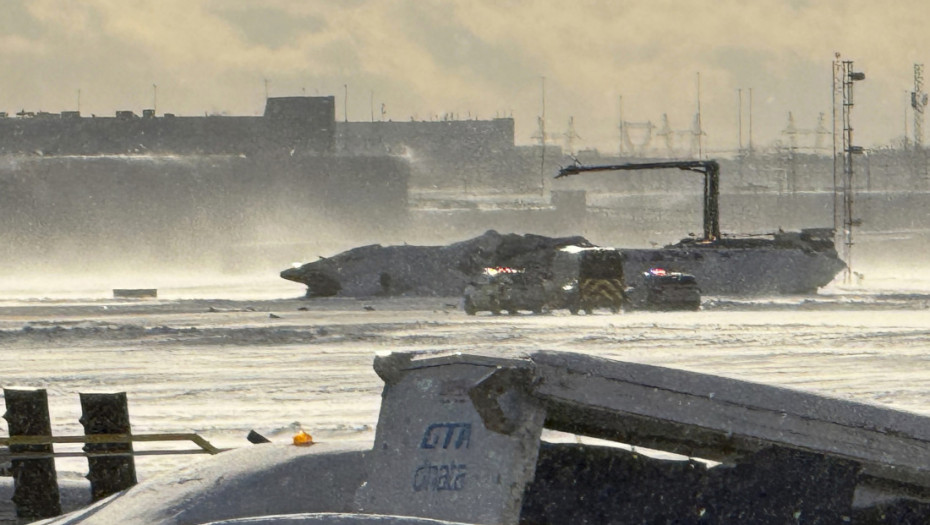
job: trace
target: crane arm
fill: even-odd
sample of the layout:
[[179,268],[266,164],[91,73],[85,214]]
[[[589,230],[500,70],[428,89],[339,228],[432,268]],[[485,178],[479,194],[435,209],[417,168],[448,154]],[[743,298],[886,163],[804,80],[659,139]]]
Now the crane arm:
[[704,242],[711,242],[716,240],[720,237],[719,218],[719,163],[715,160],[686,160],[684,161],[667,161],[585,166],[576,161],[573,165],[561,168],[555,178],[591,172],[606,171],[620,171],[643,170],[675,168],[682,170],[700,173],[704,174],[704,200],[703,204],[704,224]]

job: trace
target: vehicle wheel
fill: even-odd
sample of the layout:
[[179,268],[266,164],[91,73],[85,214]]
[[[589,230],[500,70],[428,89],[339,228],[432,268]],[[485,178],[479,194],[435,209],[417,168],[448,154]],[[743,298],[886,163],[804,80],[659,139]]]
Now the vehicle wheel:
[[464,302],[464,310],[466,314],[472,316],[477,314],[477,310],[470,298],[466,298]]
[[593,308],[589,307],[585,307],[584,310],[587,316],[588,315],[592,315],[593,313]]
[[497,300],[492,300],[488,309],[490,310],[492,314],[496,316],[501,314],[502,308],[500,302]]

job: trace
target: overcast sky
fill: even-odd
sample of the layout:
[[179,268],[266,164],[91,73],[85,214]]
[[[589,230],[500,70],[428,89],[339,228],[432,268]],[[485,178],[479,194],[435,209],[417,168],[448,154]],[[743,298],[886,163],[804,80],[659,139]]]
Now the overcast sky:
[[832,63],[836,51],[868,76],[856,86],[853,115],[856,143],[868,146],[888,143],[904,135],[908,91],[913,88],[913,64],[930,61],[930,6],[923,0],[745,0],[542,1],[500,0],[429,1],[425,0],[2,0],[0,110],[63,111],[79,107],[82,113],[112,116],[116,110],[152,108],[160,113],[254,115],[262,113],[266,84],[270,96],[335,95],[337,119],[355,121],[383,118],[397,120],[426,119],[452,112],[460,118],[514,116],[518,143],[531,143],[541,109],[544,83],[547,130],[559,135],[573,116],[579,145],[616,153],[620,110],[626,120],[659,123],[666,113],[673,129],[689,128],[696,112],[699,74],[702,119],[709,149],[735,149],[738,141],[738,90],[743,89],[743,143],[749,136],[748,88],[753,88],[753,135],[756,146],[780,139],[790,110],[799,129],[814,129],[822,111],[830,128]]

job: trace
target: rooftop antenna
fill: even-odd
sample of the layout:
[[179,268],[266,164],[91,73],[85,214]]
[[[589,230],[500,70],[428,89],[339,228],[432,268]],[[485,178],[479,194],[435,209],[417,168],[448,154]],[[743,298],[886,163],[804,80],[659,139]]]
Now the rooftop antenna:
[[77,109],[78,113],[80,113],[81,105],[81,90],[80,87],[77,91]]
[[347,122],[347,111],[348,91],[347,84],[344,84],[344,122]]

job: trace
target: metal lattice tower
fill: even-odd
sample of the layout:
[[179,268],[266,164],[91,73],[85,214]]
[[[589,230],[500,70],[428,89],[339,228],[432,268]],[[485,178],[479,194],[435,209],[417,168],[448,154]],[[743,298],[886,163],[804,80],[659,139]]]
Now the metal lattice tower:
[[[648,154],[656,126],[651,121],[641,122],[635,122],[624,120],[623,115],[622,97],[620,97],[619,125],[620,139],[620,145],[619,150],[620,156],[644,156]],[[631,135],[631,129],[638,139],[635,143]]]
[[822,111],[818,116],[818,124],[814,131],[816,136],[814,148],[815,148],[815,151],[820,152],[824,149],[824,144],[823,146],[825,136],[831,135],[831,131],[825,127],[824,122],[825,115]]
[[928,95],[922,91],[923,77],[923,64],[914,64],[914,89],[911,93],[911,106],[913,110],[913,137],[915,151],[922,150],[924,109],[928,103]]
[[794,120],[793,113],[789,111],[788,114],[788,121],[786,127],[782,130],[782,134],[787,135],[789,139],[789,148],[792,153],[798,149],[797,138],[797,134],[804,132],[798,129]]
[[570,155],[574,155],[576,153],[574,145],[576,139],[581,139],[580,135],[578,135],[575,129],[574,124],[574,120],[573,116],[569,116],[568,127],[566,131],[563,135],[565,142],[565,149]]
[[[811,149],[816,153],[824,151],[824,141],[827,136],[831,135],[831,131],[824,125],[825,114],[821,112],[818,116],[817,126],[813,129],[798,128],[794,118],[792,112],[788,112],[787,124],[781,133],[788,137],[790,151],[797,151],[803,149]],[[805,137],[812,135],[815,137],[813,145],[799,145],[798,140],[799,136]]]
[[670,125],[667,114],[662,114],[662,125],[656,135],[664,139],[666,152],[666,157],[673,158],[675,154],[673,142],[674,132]]
[[[844,283],[850,284],[854,273],[852,269],[853,228],[859,225],[860,221],[854,217],[853,209],[854,199],[854,179],[853,156],[864,152],[862,147],[853,145],[853,128],[851,122],[851,111],[854,104],[853,89],[854,82],[864,80],[866,74],[854,71],[852,61],[841,61],[838,52],[833,64],[834,128],[834,225],[838,224],[838,218],[842,217],[843,257],[847,265],[844,275]],[[837,217],[837,197],[840,193],[842,198],[841,215]],[[837,163],[842,164],[842,181],[838,180]]]

